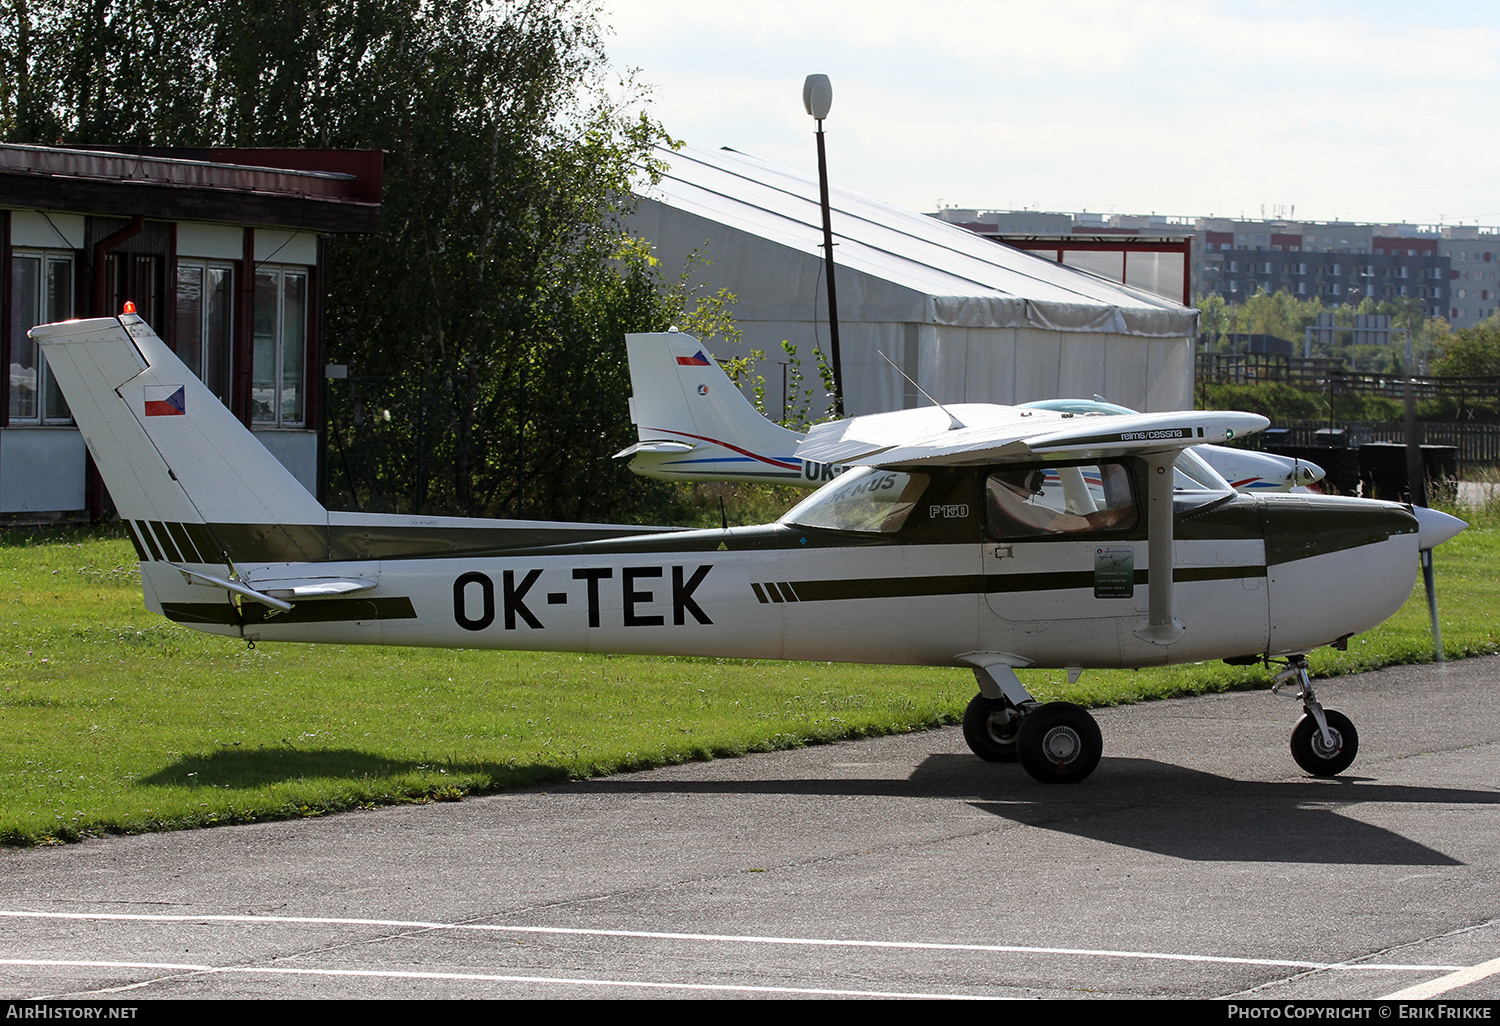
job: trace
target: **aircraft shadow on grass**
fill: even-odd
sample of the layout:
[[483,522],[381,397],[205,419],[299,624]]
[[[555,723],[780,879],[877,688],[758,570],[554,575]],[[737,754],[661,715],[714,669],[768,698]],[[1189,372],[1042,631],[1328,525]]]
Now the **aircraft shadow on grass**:
[[1125,758],[1105,759],[1110,772],[1085,788],[1064,790],[1035,782],[1014,765],[991,764],[990,772],[975,774],[972,760],[958,754],[927,757],[908,779],[790,779],[711,782],[634,780],[622,776],[578,784],[584,790],[614,793],[693,793],[899,797],[959,800],[1020,825],[1192,861],[1418,866],[1459,866],[1463,862],[1398,833],[1342,814],[1340,810],[1363,804],[1446,805],[1500,805],[1500,792],[1485,790],[1384,784],[1358,778],[1243,781],[1147,759]]
[[229,747],[209,754],[186,755],[137,782],[147,786],[202,786],[234,790],[252,789],[306,779],[323,779],[355,781],[387,779],[410,774],[443,771],[454,777],[477,775],[487,776],[495,787],[521,787],[562,779],[566,776],[555,766],[481,762],[457,762],[444,759],[402,760],[351,749],[299,748],[288,746]]

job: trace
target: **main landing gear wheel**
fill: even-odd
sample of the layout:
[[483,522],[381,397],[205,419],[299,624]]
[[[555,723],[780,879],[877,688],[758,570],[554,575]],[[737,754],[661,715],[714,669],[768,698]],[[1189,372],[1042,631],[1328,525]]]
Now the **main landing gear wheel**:
[[985,698],[977,694],[967,705],[963,719],[964,738],[975,755],[989,762],[1017,762],[1016,739],[1023,717],[1008,701]]
[[1055,702],[1042,705],[1024,717],[1017,734],[1016,749],[1021,766],[1034,778],[1043,783],[1076,783],[1088,777],[1098,765],[1102,754],[1102,737],[1096,722],[1086,710],[1071,703]]
[[1324,709],[1323,713],[1334,743],[1331,747],[1324,736],[1315,717],[1309,713],[1302,716],[1291,733],[1290,746],[1293,758],[1302,769],[1315,776],[1335,776],[1349,767],[1355,759],[1358,749],[1358,735],[1351,721],[1340,712]]

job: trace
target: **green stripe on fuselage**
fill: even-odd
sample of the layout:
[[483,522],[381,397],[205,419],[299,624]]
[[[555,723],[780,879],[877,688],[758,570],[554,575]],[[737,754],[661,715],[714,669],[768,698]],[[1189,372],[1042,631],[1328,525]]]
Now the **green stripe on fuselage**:
[[179,603],[163,603],[163,614],[173,621],[186,624],[254,625],[259,624],[295,624],[410,619],[417,618],[410,597],[400,596],[384,598],[323,599],[299,602],[289,611],[283,612],[251,602],[245,602],[242,610],[227,602]]
[[[1095,574],[1091,571],[1063,571],[1057,572],[957,575],[936,577],[862,578],[785,582],[782,587],[791,587],[799,601],[836,601],[870,598],[911,598],[944,595],[1020,593],[1095,588]],[[1268,570],[1263,566],[1215,566],[1211,567],[1179,567],[1174,570],[1173,579],[1176,583],[1265,578]],[[1145,587],[1149,582],[1149,573],[1142,568],[1134,572],[1134,586]]]

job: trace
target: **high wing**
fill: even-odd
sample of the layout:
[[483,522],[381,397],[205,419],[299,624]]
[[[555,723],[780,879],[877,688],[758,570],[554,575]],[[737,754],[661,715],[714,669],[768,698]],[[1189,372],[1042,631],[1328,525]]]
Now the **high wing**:
[[[1305,491],[1325,479],[1326,473],[1322,467],[1305,459],[1273,453],[1228,446],[1201,446],[1193,450],[1236,490],[1249,493]],[[1023,409],[1043,410],[1080,414],[1134,415],[1137,411],[1108,402],[1096,395],[1092,400],[1072,399],[1039,400],[1021,404]]]
[[798,458],[850,465],[895,466],[967,466],[1030,460],[1042,455],[1051,458],[1090,458],[1127,453],[1142,454],[1173,451],[1195,445],[1224,442],[1269,427],[1267,418],[1242,412],[1196,411],[1119,415],[1084,415],[965,403],[950,407],[927,407],[866,416],[814,426],[796,452]]

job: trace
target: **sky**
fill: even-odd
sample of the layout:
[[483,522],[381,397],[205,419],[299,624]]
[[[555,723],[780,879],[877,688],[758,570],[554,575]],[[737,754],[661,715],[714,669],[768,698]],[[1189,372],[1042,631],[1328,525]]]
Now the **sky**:
[[1500,3],[1469,0],[1301,0],[1058,0],[790,0],[601,0],[610,61],[652,89],[650,110],[672,136],[700,149],[725,146],[815,175],[815,121],[802,110],[802,83],[810,72],[829,75],[835,95],[824,127],[832,183],[921,212],[947,207],[1350,221],[1500,225]]

